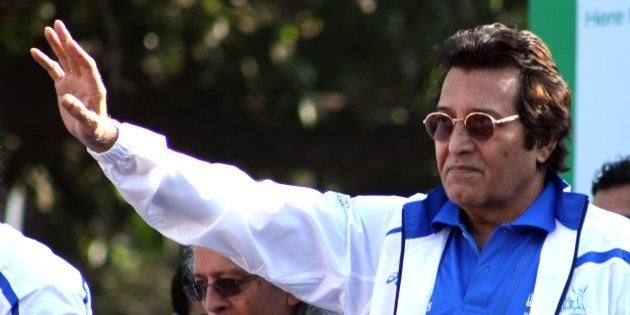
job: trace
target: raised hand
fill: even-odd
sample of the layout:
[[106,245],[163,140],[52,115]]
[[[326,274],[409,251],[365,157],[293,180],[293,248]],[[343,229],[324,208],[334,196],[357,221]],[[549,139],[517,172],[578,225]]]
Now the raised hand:
[[89,55],[72,39],[71,35],[63,23],[57,19],[52,27],[46,27],[44,33],[47,40],[56,56],[58,61],[53,60],[37,48],[32,48],[30,52],[32,56],[48,73],[54,82],[55,86],[60,113],[65,126],[71,134],[77,138],[85,145],[93,151],[100,152],[106,151],[113,146],[118,136],[118,130],[107,115],[106,100],[106,90],[95,62],[93,58]]

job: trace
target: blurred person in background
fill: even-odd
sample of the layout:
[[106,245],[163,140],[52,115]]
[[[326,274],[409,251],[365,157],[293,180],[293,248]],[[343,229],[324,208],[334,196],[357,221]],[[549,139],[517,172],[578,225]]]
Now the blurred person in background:
[[[46,245],[32,238],[28,237],[8,223],[0,222],[0,315],[35,314],[62,314],[71,315],[75,314],[86,315],[92,314],[90,290],[80,271],[64,259],[56,254]],[[4,186],[3,161],[0,157],[0,187]],[[0,197],[0,208],[6,203]],[[4,209],[0,209],[0,213],[4,213]]]
[[200,315],[207,314],[201,302],[189,299],[184,290],[184,286],[190,285],[192,281],[191,267],[192,261],[187,257],[191,256],[186,252],[191,251],[186,247],[184,250],[184,257],[177,266],[171,281],[171,299],[173,311],[173,315]]
[[247,315],[263,314],[286,315],[331,315],[338,314],[308,304],[301,301],[259,276],[247,272],[229,259],[207,248],[193,246],[183,266],[190,268],[192,260],[192,270],[184,271],[184,275],[192,272],[191,282],[183,286],[183,290],[192,302],[201,302],[209,314],[224,314]]
[[604,163],[593,182],[592,186],[593,204],[607,210],[615,212],[630,218],[630,156],[625,157],[613,162]]
[[0,315],[35,314],[48,314],[87,315],[92,314],[90,293],[88,285],[78,270],[73,266],[50,250],[46,245],[25,236],[8,224],[0,223]]

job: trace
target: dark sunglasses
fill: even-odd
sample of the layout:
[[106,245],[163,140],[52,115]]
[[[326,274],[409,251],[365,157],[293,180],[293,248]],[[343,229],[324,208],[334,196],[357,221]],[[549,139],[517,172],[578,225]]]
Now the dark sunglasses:
[[498,120],[486,113],[480,112],[473,112],[469,114],[464,118],[453,118],[447,114],[442,112],[434,112],[427,115],[423,122],[430,137],[437,141],[444,142],[449,141],[454,129],[455,123],[463,121],[466,130],[471,137],[478,141],[484,141],[489,139],[493,134],[496,126],[519,119],[519,115],[513,115]]
[[183,290],[187,297],[192,301],[202,301],[205,299],[208,286],[211,286],[217,294],[224,298],[233,296],[238,294],[241,292],[240,285],[253,280],[259,276],[256,275],[251,275],[247,277],[239,280],[237,279],[221,279],[210,283],[203,281],[199,281],[184,285]]

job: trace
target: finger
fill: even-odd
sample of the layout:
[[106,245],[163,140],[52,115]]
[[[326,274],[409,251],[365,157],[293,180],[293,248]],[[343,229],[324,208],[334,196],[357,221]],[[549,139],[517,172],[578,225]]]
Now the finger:
[[61,67],[67,72],[71,72],[72,70],[68,64],[66,55],[65,51],[55,30],[47,26],[44,31],[45,37],[57,58]]
[[74,40],[70,40],[67,45],[68,53],[72,58],[76,67],[77,71],[82,75],[88,77],[92,84],[100,85],[102,82],[98,68],[96,63],[94,59]]
[[[64,51],[68,52],[69,47],[74,41],[70,33],[63,22],[60,20],[56,20],[54,23],[54,28],[56,33],[58,34],[60,43],[63,45]],[[78,60],[71,53],[66,55],[68,63],[72,72],[76,72],[77,75],[81,76],[81,68]]]
[[94,131],[96,127],[99,118],[98,114],[90,110],[86,105],[73,95],[69,94],[64,94],[61,98],[59,103],[63,106],[66,111],[80,124],[82,129],[88,131]]
[[46,70],[48,74],[55,82],[63,77],[65,74],[63,70],[58,63],[51,59],[41,51],[33,47],[30,51],[33,58]]

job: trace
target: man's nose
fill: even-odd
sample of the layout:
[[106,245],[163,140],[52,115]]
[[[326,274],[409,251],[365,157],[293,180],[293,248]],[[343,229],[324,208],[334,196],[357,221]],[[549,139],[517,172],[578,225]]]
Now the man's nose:
[[473,140],[466,129],[462,120],[454,125],[452,133],[448,143],[449,147],[449,152],[454,153],[460,153],[467,152],[473,150],[474,146]]
[[221,296],[213,289],[209,286],[206,292],[206,295],[203,301],[203,305],[206,310],[210,314],[218,313],[226,310],[229,308],[230,304],[228,299]]

